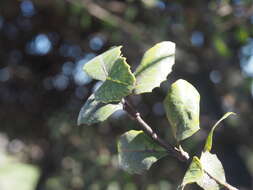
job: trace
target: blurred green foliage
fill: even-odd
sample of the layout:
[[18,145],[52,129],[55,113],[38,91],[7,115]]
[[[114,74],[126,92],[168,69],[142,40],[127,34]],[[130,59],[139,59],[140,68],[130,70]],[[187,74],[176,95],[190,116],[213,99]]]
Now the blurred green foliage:
[[39,172],[38,168],[32,165],[22,163],[14,157],[12,156],[7,156],[6,153],[2,152],[0,154],[1,161],[0,162],[1,166],[0,167],[0,186],[1,190],[10,190],[18,188],[18,189],[23,190],[31,190],[35,189],[37,182],[39,178]]
[[109,121],[89,128],[77,128],[76,123],[79,110],[93,90],[93,85],[100,86],[82,71],[83,65],[90,59],[113,46],[123,45],[123,52],[132,68],[136,68],[141,59],[141,55],[150,47],[157,42],[168,40],[177,43],[176,62],[173,73],[168,80],[150,94],[131,98],[133,103],[148,122],[160,134],[171,141],[173,135],[164,132],[169,126],[162,106],[162,102],[171,83],[181,78],[191,82],[198,90],[202,98],[200,112],[203,131],[193,136],[194,141],[185,140],[183,143],[192,154],[202,146],[210,128],[226,111],[235,111],[239,117],[227,119],[223,127],[216,131],[214,148],[225,169],[227,181],[241,189],[252,189],[252,165],[253,149],[252,144],[253,126],[253,77],[252,2],[248,0],[210,0],[206,1],[196,0],[192,1],[182,0],[171,1],[161,0],[152,1],[122,0],[56,0],[52,1],[36,0],[0,0],[0,127],[1,139],[0,148],[5,147],[7,154],[16,157],[22,155],[22,162],[39,168],[40,176],[34,189],[52,190],[59,189],[92,189],[124,189],[175,189],[187,168],[172,158],[167,158],[152,166],[150,171],[142,175],[130,175],[118,169],[115,143],[119,135],[130,129],[138,129],[138,125],[121,112],[116,112]]

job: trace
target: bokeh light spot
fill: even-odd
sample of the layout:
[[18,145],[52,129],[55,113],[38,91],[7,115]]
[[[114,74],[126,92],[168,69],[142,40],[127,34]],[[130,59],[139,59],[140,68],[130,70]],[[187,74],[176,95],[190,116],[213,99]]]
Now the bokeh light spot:
[[89,83],[92,79],[83,71],[83,67],[84,65],[88,60],[89,59],[84,59],[86,58],[82,59],[76,62],[76,65],[74,70],[73,73],[74,80],[77,85],[83,85]]
[[204,37],[202,32],[196,31],[195,31],[192,33],[191,40],[192,45],[197,46],[198,46],[198,47],[203,45],[204,41]]
[[45,55],[49,53],[49,52],[52,48],[52,44],[50,40],[47,35],[43,34],[38,34],[40,35],[37,35],[33,41],[28,44],[27,49],[28,53],[30,54],[41,55]]
[[60,74],[56,76],[53,80],[53,84],[56,89],[61,90],[65,90],[67,87],[69,83],[69,78],[64,75]]
[[65,75],[71,75],[73,71],[74,67],[75,66],[73,62],[65,62],[62,67],[62,73]]
[[162,1],[157,1],[156,5],[159,9],[164,10],[166,8],[166,4]]
[[104,45],[104,41],[101,37],[97,36],[93,37],[89,42],[90,48],[95,51],[96,51],[100,50],[103,46]]
[[244,75],[248,76],[249,77],[253,77],[253,39],[249,39],[248,43],[244,46],[241,48],[240,61],[240,65],[242,69]]
[[42,55],[46,54],[50,51],[51,47],[51,43],[48,37],[44,34],[41,34],[37,36],[35,40],[35,50],[39,53],[37,54],[42,54]]
[[9,80],[10,79],[10,75],[9,68],[7,67],[0,69],[0,80],[1,82],[5,82]]
[[23,0],[25,1],[22,1],[20,5],[21,11],[23,15],[23,16],[30,17],[34,15],[35,14],[35,10],[34,6],[32,2],[28,0]]
[[211,81],[214,83],[219,83],[221,80],[221,75],[219,71],[215,70],[211,71],[209,76]]

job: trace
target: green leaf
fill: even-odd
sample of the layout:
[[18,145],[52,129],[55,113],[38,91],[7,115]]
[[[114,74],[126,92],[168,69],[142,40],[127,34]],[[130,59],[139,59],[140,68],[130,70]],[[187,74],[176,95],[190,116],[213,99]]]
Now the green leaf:
[[95,99],[102,102],[106,103],[111,102],[115,102],[119,101],[124,97],[132,93],[133,88],[135,83],[135,78],[133,74],[131,72],[130,67],[126,62],[125,58],[121,57],[116,60],[111,69],[108,73],[106,80],[102,85],[95,93]]
[[166,80],[167,76],[171,71],[174,64],[175,54],[175,44],[172,42],[168,41],[164,41],[164,42],[159,43],[154,46],[145,52],[145,53],[140,64],[134,73],[136,78],[136,85],[134,91],[135,94],[139,94],[147,92],[151,92],[154,88],[160,86],[160,83]]
[[174,133],[175,138],[179,141],[183,140],[191,136],[199,130],[199,108],[200,96],[197,90],[188,82],[184,80],[180,79],[172,84],[164,101],[164,104],[167,117],[172,127],[173,135]]
[[213,135],[214,131],[219,124],[225,119],[231,115],[235,115],[235,113],[231,112],[226,113],[220,120],[219,120],[214,124],[216,125],[214,125],[209,133],[208,137],[207,137],[204,149],[204,151],[210,151],[212,147],[212,143]]
[[199,180],[203,177],[204,173],[203,168],[202,170],[202,166],[199,159],[197,158],[199,157],[194,156],[192,161],[183,179],[183,181],[181,185],[182,189],[183,189],[185,185],[197,182]]
[[86,63],[84,67],[84,71],[91,77],[98,80],[105,81],[113,66],[116,60],[121,57],[121,50],[120,50],[122,46],[120,46],[110,49],[102,54],[99,55],[94,58],[87,63]]
[[[203,152],[200,159],[201,164],[204,171],[208,172],[208,174],[204,173],[204,174],[201,180],[198,181],[197,184],[206,190],[219,190],[220,188],[219,184],[214,180],[215,179],[216,179],[223,183],[226,183],[226,180],[224,170],[222,165],[220,161],[215,154],[211,154],[211,153],[207,151],[208,152]],[[212,179],[212,178],[208,176],[211,175],[214,179]]]
[[147,170],[158,160],[163,157],[167,155],[167,151],[155,143],[142,131],[130,130],[122,135],[119,139],[118,144],[118,148],[119,166],[126,171],[130,173],[135,173],[139,174]]
[[83,107],[82,107],[78,117],[78,125],[85,124],[90,125],[96,123],[101,122],[105,120],[112,114],[116,111],[122,109],[123,109],[122,105],[121,103],[115,104],[105,104],[101,102],[96,101],[94,95],[91,95],[88,99]]
[[183,190],[185,186],[186,185],[192,183],[196,183],[205,190],[219,190],[220,188],[219,184],[214,180],[214,179],[218,180],[222,185],[222,183],[226,183],[225,175],[223,167],[221,163],[215,154],[211,154],[210,152],[203,152],[201,156],[200,161],[195,155],[185,175],[182,184],[177,188]]

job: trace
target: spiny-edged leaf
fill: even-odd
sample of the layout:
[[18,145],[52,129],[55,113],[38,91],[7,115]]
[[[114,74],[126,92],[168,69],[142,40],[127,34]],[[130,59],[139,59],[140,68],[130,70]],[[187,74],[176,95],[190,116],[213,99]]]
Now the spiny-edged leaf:
[[133,88],[135,83],[135,78],[130,69],[130,67],[126,62],[125,58],[121,57],[116,60],[107,76],[106,80],[102,85],[95,93],[95,99],[102,102],[106,103],[111,102],[115,102],[119,101],[124,97],[132,93]]
[[130,130],[122,135],[119,139],[118,144],[119,162],[119,166],[126,171],[130,173],[135,173],[139,174],[150,168],[153,163],[154,163],[161,158],[167,155],[167,151],[155,143],[142,131]]
[[91,77],[98,80],[105,81],[107,77],[109,72],[110,72],[112,67],[117,59],[121,57],[121,50],[120,50],[122,46],[120,46],[110,49],[102,54],[99,55],[94,58],[87,63],[86,63],[84,67],[84,71]]
[[210,151],[212,147],[212,145],[213,135],[214,131],[219,124],[225,119],[231,115],[235,115],[235,113],[231,112],[226,113],[220,120],[218,120],[212,128],[210,132],[209,133],[208,137],[207,137],[204,149],[204,151]]
[[172,84],[164,101],[165,108],[167,117],[172,127],[173,135],[174,133],[175,138],[179,141],[183,140],[191,136],[199,130],[199,108],[200,96],[197,90],[188,82],[184,80],[180,79]]
[[[204,171],[209,172],[203,175],[202,179],[197,182],[197,184],[206,190],[219,190],[220,188],[219,184],[214,180],[215,179],[216,179],[223,183],[227,182],[226,181],[224,170],[222,165],[220,161],[215,154],[211,154],[211,153],[207,151],[208,152],[203,152],[200,159],[201,164]],[[209,178],[208,174],[211,175],[214,179],[213,180],[210,176]]]
[[160,83],[166,80],[167,76],[171,71],[174,64],[175,54],[175,44],[172,42],[168,41],[164,41],[164,42],[159,43],[154,46],[145,52],[145,53],[140,64],[137,68],[134,74],[135,74],[136,78],[136,85],[134,91],[135,94],[139,94],[147,92],[151,92],[154,88],[160,86]]
[[122,109],[123,109],[122,105],[121,103],[115,104],[105,104],[101,102],[96,101],[94,95],[91,95],[88,99],[84,105],[81,109],[78,118],[78,125],[85,124],[90,125],[96,123],[101,122],[105,120],[112,114],[116,111]]
[[199,161],[198,157],[194,156],[192,161],[183,179],[183,181],[181,185],[181,189],[183,189],[185,185],[197,182],[199,180],[203,177],[204,173],[204,172],[201,165],[200,160]]

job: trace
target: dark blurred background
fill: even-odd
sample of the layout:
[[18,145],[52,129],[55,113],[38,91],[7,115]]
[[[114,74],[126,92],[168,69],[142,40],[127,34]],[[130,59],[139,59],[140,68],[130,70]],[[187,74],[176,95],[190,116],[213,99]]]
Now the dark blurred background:
[[[177,0],[173,1],[163,0],[96,0],[0,0],[0,190],[7,190],[97,190],[101,189],[110,190],[174,190],[181,181],[187,167],[171,157],[162,159],[143,175],[130,175],[118,168],[117,159],[116,140],[119,135],[132,128],[138,129],[138,124],[130,119],[124,112],[118,112],[105,122],[89,127],[77,127],[76,122],[79,111],[87,98],[100,83],[89,78],[82,70],[83,65],[90,59],[115,45],[123,45],[123,53],[134,70],[140,61],[144,51],[159,41],[169,40],[177,44],[176,61],[173,72],[164,83],[150,94],[132,97],[132,101],[146,120],[162,136],[172,143],[171,131],[165,115],[162,103],[170,84],[180,78],[187,80],[197,88],[201,95],[201,131],[183,143],[185,150],[199,155],[209,129],[226,111],[233,111],[239,114],[226,120],[216,132],[214,149],[224,166],[228,182],[245,190],[252,190],[253,174],[253,116],[253,0]],[[185,189],[199,189],[195,186],[190,186]]]

